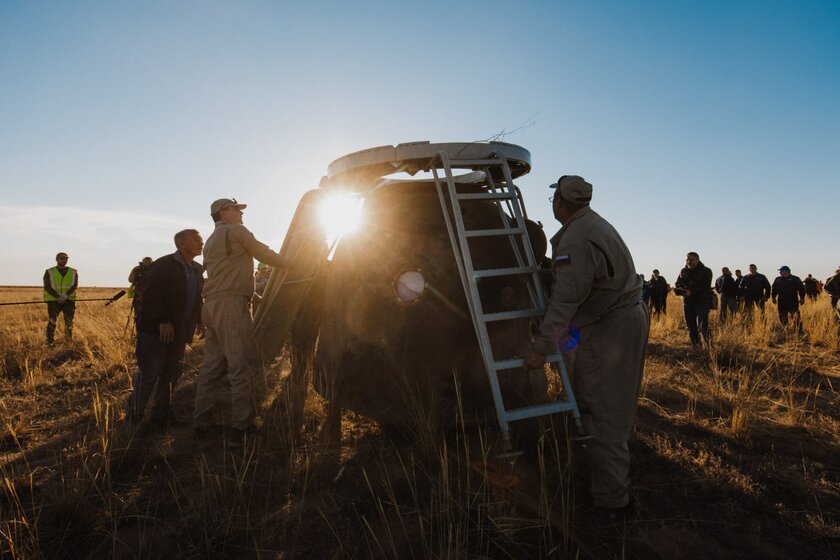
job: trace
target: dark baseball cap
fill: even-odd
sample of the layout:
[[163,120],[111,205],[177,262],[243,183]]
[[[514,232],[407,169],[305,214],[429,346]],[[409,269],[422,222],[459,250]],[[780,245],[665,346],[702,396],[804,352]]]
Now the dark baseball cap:
[[781,272],[784,271],[789,272],[791,271],[790,267],[786,265],[784,265],[777,269]]

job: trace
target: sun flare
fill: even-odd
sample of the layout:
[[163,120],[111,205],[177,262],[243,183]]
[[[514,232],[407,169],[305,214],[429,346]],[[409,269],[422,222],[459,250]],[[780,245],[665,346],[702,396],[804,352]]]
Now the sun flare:
[[318,214],[320,223],[325,233],[326,240],[330,245],[343,236],[357,230],[361,222],[361,212],[364,200],[360,197],[349,195],[328,195],[321,203]]

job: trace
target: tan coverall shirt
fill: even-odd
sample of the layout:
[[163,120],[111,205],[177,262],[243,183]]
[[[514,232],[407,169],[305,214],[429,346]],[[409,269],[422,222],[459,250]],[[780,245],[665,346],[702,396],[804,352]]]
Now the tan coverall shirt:
[[204,265],[208,273],[203,290],[202,321],[207,329],[203,360],[195,386],[195,408],[193,416],[194,425],[201,430],[221,423],[221,414],[218,404],[223,391],[222,379],[227,376],[231,401],[230,414],[230,426],[237,430],[245,430],[253,425],[257,409],[264,395],[264,384],[249,304],[254,294],[253,259],[282,268],[287,268],[287,261],[255,238],[247,228],[240,224],[216,222],[215,229],[204,245]]
[[545,355],[555,354],[567,336],[572,326],[581,329],[593,324],[613,310],[637,303],[641,298],[642,280],[636,273],[631,254],[616,230],[590,207],[585,207],[574,214],[552,239],[554,279],[547,311],[533,348]]
[[588,206],[574,214],[552,239],[554,279],[549,307],[534,346],[537,351],[546,355],[555,353],[573,328],[578,328],[580,341],[573,370],[573,384],[585,431],[594,438],[585,447],[590,468],[590,490],[595,507],[622,508],[630,502],[630,456],[627,442],[631,432],[644,365],[644,356],[649,327],[647,311],[641,300],[642,280],[636,273],[630,252],[614,228]]
[[282,268],[288,268],[287,260],[281,257],[264,244],[258,241],[244,225],[216,222],[214,231],[206,241],[203,252],[203,263],[208,277],[203,289],[204,300],[227,296],[243,296],[250,299],[254,294],[254,282],[253,259]]

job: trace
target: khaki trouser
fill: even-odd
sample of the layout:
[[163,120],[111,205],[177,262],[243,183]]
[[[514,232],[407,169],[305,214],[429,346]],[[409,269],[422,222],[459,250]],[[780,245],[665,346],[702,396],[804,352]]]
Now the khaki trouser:
[[643,372],[649,325],[648,312],[644,304],[640,302],[636,305],[616,310],[589,327],[582,329],[581,340],[574,367],[574,389],[586,432],[594,437],[585,448],[591,475],[591,494],[595,506],[609,508],[621,508],[629,502],[629,472],[630,458],[627,442],[632,430]]
[[231,406],[231,428],[244,430],[253,424],[258,404],[261,398],[263,388],[262,371],[253,329],[248,297],[238,296],[212,298],[205,302],[202,308],[202,319],[206,332],[204,355],[196,383],[196,395],[194,415],[195,428],[204,429],[221,423],[219,404],[221,399],[222,381],[226,374],[230,386]]

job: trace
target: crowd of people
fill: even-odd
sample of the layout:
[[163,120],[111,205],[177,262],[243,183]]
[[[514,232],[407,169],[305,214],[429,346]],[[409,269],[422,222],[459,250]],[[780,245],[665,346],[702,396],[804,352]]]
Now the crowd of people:
[[[209,206],[215,229],[205,243],[197,230],[185,229],[174,235],[175,252],[154,260],[145,257],[129,274],[137,335],[136,350],[137,370],[125,413],[125,424],[134,428],[141,424],[164,430],[184,420],[172,417],[172,394],[183,371],[185,349],[196,334],[205,338],[203,358],[196,381],[192,426],[200,447],[222,441],[230,448],[242,447],[253,434],[257,407],[263,396],[262,368],[253,329],[251,305],[268,281],[271,266],[284,269],[292,264],[257,240],[243,224],[244,204],[224,197]],[[581,177],[570,174],[551,185],[553,215],[563,226],[552,239],[552,285],[547,312],[537,333],[524,351],[524,367],[538,369],[564,351],[576,348],[575,391],[583,426],[591,438],[586,448],[591,474],[591,494],[597,510],[611,520],[633,513],[629,482],[630,457],[628,447],[644,366],[650,318],[666,314],[670,285],[657,269],[647,281],[637,273],[630,252],[617,231],[589,206],[594,188]],[[801,333],[799,306],[827,291],[835,308],[840,297],[840,268],[823,284],[810,275],[803,281],[783,265],[772,285],[753,263],[745,276],[724,266],[717,280],[695,252],[689,252],[672,289],[683,301],[683,312],[692,345],[698,348],[711,342],[709,311],[719,307],[721,325],[740,314],[748,321],[757,313],[763,314],[768,300],[776,304],[781,325],[794,324]],[[67,253],[58,253],[55,266],[44,274],[44,297],[48,310],[47,343],[53,344],[57,317],[64,313],[66,338],[71,336],[79,274],[67,265]],[[223,423],[219,403],[230,395],[230,421]],[[193,260],[203,254],[203,267]],[[254,260],[264,263],[254,272]],[[155,405],[146,413],[150,399]]]
[[[144,429],[162,430],[186,420],[173,417],[171,406],[173,391],[183,372],[186,347],[197,334],[204,338],[204,355],[196,382],[196,397],[192,421],[197,439],[203,446],[223,438],[229,448],[241,447],[253,433],[257,404],[261,399],[261,365],[253,330],[251,306],[257,284],[264,290],[270,271],[264,264],[254,273],[253,260],[280,268],[289,267],[287,260],[256,239],[243,224],[243,210],[247,207],[233,199],[218,199],[211,204],[210,212],[215,228],[205,244],[198,230],[186,229],[174,234],[175,252],[156,259],[145,257],[129,273],[129,290],[137,335],[135,349],[137,369],[125,412],[124,425],[135,429],[145,420]],[[57,265],[44,273],[44,299],[48,309],[47,344],[53,344],[58,316],[64,314],[65,338],[71,340],[78,279],[76,270],[67,266],[68,254],[61,252],[56,257]],[[222,384],[226,380],[230,390],[230,422],[223,427],[219,406],[224,394]],[[193,260],[203,254],[203,266]],[[150,411],[145,411],[150,400],[154,403]]]
[[676,296],[683,297],[683,314],[691,343],[697,348],[710,342],[709,312],[719,308],[719,323],[724,325],[737,315],[742,315],[747,324],[753,321],[754,312],[764,315],[767,300],[776,305],[780,324],[783,328],[791,325],[800,336],[804,334],[799,309],[808,300],[814,302],[824,292],[830,294],[832,308],[837,309],[837,303],[840,296],[840,266],[836,269],[835,274],[824,282],[818,280],[809,273],[804,280],[792,274],[789,265],[781,266],[772,284],[764,274],[758,272],[756,264],[750,264],[746,276],[737,268],[733,274],[729,267],[722,267],[720,276],[713,280],[713,272],[702,263],[697,252],[689,252],[686,257],[686,265],[678,274],[673,290],[657,269],[653,270],[651,277],[644,282],[643,299],[648,306],[652,317],[666,313],[667,296],[672,290]]

